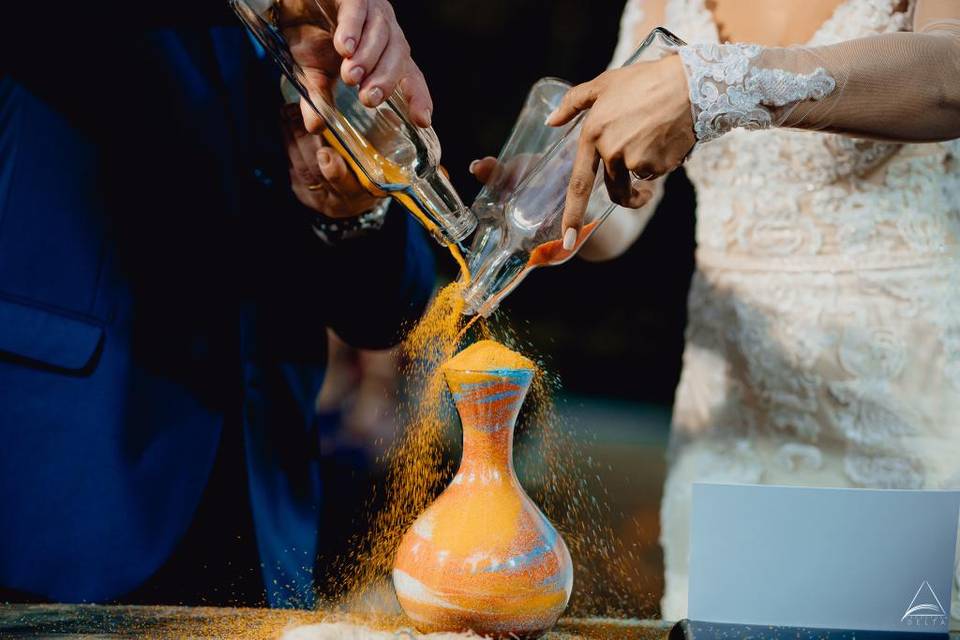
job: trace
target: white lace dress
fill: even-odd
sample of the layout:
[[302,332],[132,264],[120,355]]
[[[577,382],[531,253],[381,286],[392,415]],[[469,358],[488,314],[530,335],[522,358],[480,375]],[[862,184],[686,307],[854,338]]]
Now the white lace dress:
[[[693,481],[914,489],[960,489],[960,143],[888,144],[819,133],[772,129],[761,131],[736,130],[699,148],[685,166],[697,193],[697,266],[690,294],[683,371],[675,400],[671,460],[661,508],[661,539],[667,572],[662,617],[672,620],[686,616],[689,518]],[[898,0],[846,0],[812,38],[811,44],[828,44],[867,35],[910,28],[910,10],[897,12]],[[665,0],[664,25],[689,43],[718,43],[717,27],[703,0]],[[637,0],[628,1],[622,33],[630,39],[643,11]],[[952,601],[954,616],[960,616],[960,572]],[[621,42],[617,55],[623,57],[632,45]]]

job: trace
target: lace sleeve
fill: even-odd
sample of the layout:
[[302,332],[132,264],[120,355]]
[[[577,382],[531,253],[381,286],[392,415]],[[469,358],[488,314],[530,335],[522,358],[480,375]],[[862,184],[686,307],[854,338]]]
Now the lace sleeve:
[[900,141],[933,141],[960,137],[960,3],[953,0],[918,0],[912,33],[882,34],[821,47],[766,48],[751,44],[697,45],[682,47],[679,53],[687,74],[697,140],[707,142],[735,128],[761,129],[776,126],[829,131],[870,138]]

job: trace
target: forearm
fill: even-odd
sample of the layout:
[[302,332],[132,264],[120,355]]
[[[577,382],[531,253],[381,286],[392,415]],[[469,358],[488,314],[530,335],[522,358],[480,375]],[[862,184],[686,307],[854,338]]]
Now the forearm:
[[960,20],[942,15],[928,19],[917,32],[881,34],[821,47],[766,48],[750,44],[694,45],[680,48],[680,56],[686,71],[697,139],[706,142],[734,128],[758,129],[780,127],[828,131],[862,137],[899,141],[932,141],[960,138]]
[[813,130],[821,130],[861,137],[899,141],[937,141],[960,137],[960,37],[946,32],[928,33],[894,33],[879,35],[812,49],[768,49],[761,56],[759,64],[772,68],[788,69],[809,66],[812,55],[836,82],[836,89],[822,100],[808,103],[789,110],[780,126]]

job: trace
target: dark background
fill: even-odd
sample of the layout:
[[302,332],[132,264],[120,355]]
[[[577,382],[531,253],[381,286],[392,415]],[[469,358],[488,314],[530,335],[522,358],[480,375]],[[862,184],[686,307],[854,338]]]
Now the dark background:
[[[574,260],[562,266],[535,271],[506,301],[498,314],[507,314],[515,328],[561,377],[565,394],[599,396],[670,405],[679,374],[687,291],[693,264],[693,195],[689,184],[681,174],[670,178],[665,199],[640,240],[622,258],[602,264]],[[607,67],[616,43],[623,0],[584,2],[580,0],[396,0],[397,15],[430,86],[435,105],[434,125],[443,146],[443,163],[468,204],[479,189],[467,169],[471,159],[496,154],[506,138],[530,86],[541,76],[556,76],[575,83],[589,80]],[[438,263],[452,277],[453,260],[438,252]]]

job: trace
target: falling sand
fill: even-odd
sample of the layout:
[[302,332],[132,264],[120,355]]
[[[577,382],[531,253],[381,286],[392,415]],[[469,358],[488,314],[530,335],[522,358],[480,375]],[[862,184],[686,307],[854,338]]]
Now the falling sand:
[[[468,318],[462,315],[461,283],[455,282],[443,288],[401,346],[402,374],[409,388],[403,412],[405,426],[385,456],[386,478],[380,490],[382,505],[371,517],[362,534],[352,542],[349,554],[339,560],[322,607],[334,610],[373,613],[397,612],[397,605],[388,581],[399,541],[416,518],[435,499],[454,475],[460,437],[452,405],[444,384],[442,366],[455,355],[462,343],[494,338],[514,351],[530,353],[531,349],[518,338],[512,326],[501,317],[497,324],[481,319],[464,333]],[[650,616],[653,597],[644,587],[633,550],[626,547],[613,531],[606,492],[594,463],[582,455],[581,441],[560,417],[553,402],[560,382],[534,357],[537,372],[517,427],[516,459],[533,460],[531,464],[518,464],[518,474],[524,487],[565,539],[575,564],[574,592],[566,615],[617,618]],[[464,350],[451,365],[492,353],[484,349]]]

